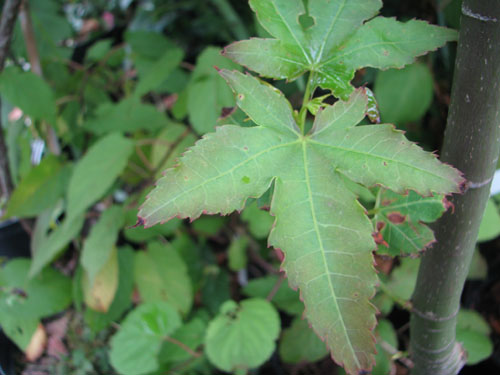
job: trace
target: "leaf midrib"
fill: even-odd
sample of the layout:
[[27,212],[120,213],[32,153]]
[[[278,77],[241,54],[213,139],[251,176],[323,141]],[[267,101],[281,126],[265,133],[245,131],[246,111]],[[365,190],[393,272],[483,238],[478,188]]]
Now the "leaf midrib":
[[341,311],[337,301],[336,294],[330,276],[329,277],[330,272],[326,258],[325,251],[319,229],[312,197],[312,192],[308,167],[307,150],[307,142],[303,141],[302,146],[305,177],[308,194],[308,198],[311,210],[312,219],[317,239],[320,246],[321,255],[322,255],[325,273],[327,275],[329,287],[336,308],[338,312],[339,318],[343,332],[349,347],[349,349],[358,369],[362,366],[359,362],[347,331]]
[[320,63],[321,60],[324,52],[324,48],[329,37],[337,21],[340,14],[343,10],[345,6],[346,2],[346,0],[344,0],[342,4],[338,10],[334,18],[331,23],[327,33],[326,34],[322,44],[321,43],[321,48],[317,60],[316,58],[316,63]]

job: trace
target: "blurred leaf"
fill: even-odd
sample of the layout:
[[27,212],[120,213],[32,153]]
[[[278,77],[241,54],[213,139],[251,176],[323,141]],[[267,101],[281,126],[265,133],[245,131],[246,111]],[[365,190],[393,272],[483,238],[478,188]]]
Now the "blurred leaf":
[[142,375],[154,371],[159,367],[158,354],[159,354],[165,338],[175,332],[182,325],[180,317],[175,309],[168,302],[158,301],[153,303],[146,303],[141,305],[127,315],[122,324],[119,331],[111,339],[111,346],[110,359],[113,366],[120,374],[127,375]]
[[172,42],[171,42],[162,34],[157,32],[140,30],[126,32],[125,37],[126,41],[131,47],[134,53],[142,57],[153,60],[159,59],[167,49],[175,48]]
[[31,280],[28,276],[31,260],[18,258],[10,261],[0,269],[0,321],[3,330],[9,338],[13,340],[20,349],[25,350],[28,346],[41,318],[50,316],[63,310],[71,304],[71,279],[50,268],[45,269],[36,277]]
[[392,298],[386,294],[382,292],[378,292],[372,300],[373,305],[375,306],[382,316],[387,316],[392,310],[394,306],[394,302]]
[[[298,315],[304,313],[304,304],[300,301],[298,292],[291,289],[288,284],[287,280],[284,280],[272,300],[272,303],[277,307],[291,315]],[[266,298],[273,289],[278,281],[278,275],[271,275],[251,280],[243,289],[243,293],[248,296],[255,297]]]
[[457,317],[456,340],[464,345],[467,352],[467,364],[472,365],[478,363],[487,358],[493,353],[493,344],[489,336],[490,332],[490,328],[488,324],[480,314],[472,310],[461,309]]
[[423,251],[436,240],[432,231],[425,223],[433,222],[443,215],[446,209],[444,196],[440,195],[436,195],[429,197],[423,197],[412,190],[403,196],[386,189],[379,193],[381,203],[373,220],[375,228],[381,233],[388,246],[383,245],[379,245],[377,251],[380,254],[401,255],[416,254]]
[[[112,268],[109,262],[112,254],[116,253],[115,244],[117,240],[119,231],[124,223],[124,213],[122,207],[112,206],[103,212],[97,222],[92,228],[89,235],[84,242],[83,250],[81,255],[80,262],[86,272],[90,289],[92,288],[95,278],[105,266],[110,270]],[[118,261],[115,258],[115,263]]]
[[87,120],[84,126],[87,130],[99,135],[115,132],[131,132],[142,129],[150,131],[154,131],[168,126],[168,119],[164,114],[156,109],[153,105],[141,103],[139,99],[135,97],[130,97],[124,99],[117,103],[104,103],[98,107],[95,117]]
[[193,302],[193,293],[190,279],[187,272],[187,268],[184,262],[174,249],[164,246],[159,243],[149,243],[147,251],[137,253],[135,257],[134,276],[140,295],[143,301],[148,302],[167,301],[182,313],[184,314],[188,313]]
[[229,265],[229,269],[233,271],[238,271],[246,268],[247,264],[247,253],[248,239],[243,236],[239,236],[241,237],[234,238],[231,243],[228,250]]
[[128,159],[133,151],[133,143],[121,135],[114,133],[100,139],[90,147],[86,154],[79,161],[74,169],[70,182],[67,194],[67,216],[71,218],[83,212],[103,196],[126,166]]
[[146,73],[141,76],[134,92],[135,96],[139,97],[157,88],[161,83],[165,81],[172,72],[179,64],[182,60],[184,53],[180,48],[171,48],[166,51],[150,68]]
[[118,249],[118,286],[112,302],[106,313],[103,313],[87,308],[84,315],[85,322],[91,329],[95,333],[101,331],[114,321],[118,321],[126,310],[130,307],[132,303],[131,299],[132,295],[134,281],[133,277],[134,255],[133,249],[128,247]]
[[111,251],[108,255],[107,260],[102,265],[92,279],[85,272],[82,279],[85,304],[94,310],[105,313],[108,311],[112,303],[118,287],[119,279],[119,268],[116,248],[113,246]]
[[419,63],[409,65],[400,70],[394,69],[378,72],[375,82],[374,91],[379,107],[381,115],[381,120],[385,123],[390,123],[398,125],[418,121],[428,110],[432,102],[433,96],[433,79],[429,69],[426,65]]
[[480,249],[476,247],[474,251],[469,270],[467,277],[467,280],[482,280],[486,279],[488,267],[485,259],[478,250]]
[[284,330],[280,342],[279,351],[281,359],[286,363],[295,364],[305,361],[310,362],[315,362],[328,355],[329,352],[324,342],[322,342],[309,326],[306,320],[299,317],[295,317],[290,327]]
[[212,314],[217,314],[222,304],[231,298],[230,291],[230,278],[228,272],[225,270],[215,266],[211,272],[204,271],[209,274],[206,275],[202,287],[202,303],[209,309]]
[[45,120],[55,125],[56,119],[56,104],[53,92],[49,85],[41,78],[35,74],[30,72],[23,72],[18,69],[13,67],[8,67],[0,75],[0,94],[14,106],[18,107],[26,114],[36,120]]
[[204,215],[197,220],[192,223],[193,229],[199,234],[207,236],[213,236],[217,234],[221,230],[224,225],[226,221],[225,217],[213,215]]
[[[159,170],[156,177],[160,177],[165,170],[174,166],[178,162],[178,158],[185,150],[193,145],[197,138],[191,133],[185,125],[173,122],[156,136],[157,142],[152,146],[151,159],[151,164]],[[166,160],[164,156],[168,156]]]
[[190,121],[195,131],[201,135],[213,131],[224,107],[234,107],[235,103],[234,96],[231,90],[227,85],[222,77],[221,78],[214,67],[221,68],[242,70],[239,66],[233,63],[228,59],[220,55],[220,50],[215,47],[207,47],[200,55],[197,60],[196,67],[192,74],[191,81],[188,87],[187,109],[189,114]]
[[110,39],[105,39],[97,42],[91,46],[88,50],[86,54],[86,59],[93,62],[98,61],[105,57],[107,53],[108,53],[112,46],[112,40]]
[[5,218],[14,216],[20,218],[36,216],[45,210],[55,205],[66,189],[70,174],[70,166],[64,166],[54,155],[49,155],[43,159],[41,163],[37,166],[33,167],[16,188],[9,201]]
[[56,271],[51,268],[44,269],[40,274],[33,278],[29,278],[29,271],[31,263],[29,259],[18,258],[8,262],[4,267],[0,268],[0,280],[2,288],[0,291],[0,311],[7,312],[20,318],[43,318],[54,314],[65,309],[71,302],[71,280],[67,277]]
[[241,215],[241,219],[248,224],[248,228],[250,232],[254,237],[258,239],[262,239],[267,238],[274,222],[274,217],[272,217],[268,211],[260,209],[257,204],[257,202],[254,202],[246,206]]
[[[70,217],[66,216],[63,222],[49,232],[50,218],[53,210],[50,209],[45,211],[38,217],[31,243],[33,258],[30,271],[30,276],[33,277],[47,265],[78,235],[84,224],[85,216],[83,213]],[[41,218],[45,223],[41,223]]]
[[[235,301],[228,301],[221,306],[220,313],[209,324],[205,340],[206,353],[211,363],[220,369],[228,372],[253,368],[260,366],[269,358],[275,349],[275,341],[278,337],[280,330],[280,321],[278,313],[270,303],[262,299],[248,299],[242,301],[239,306]],[[248,343],[255,343],[249,350]]]
[[390,280],[386,284],[393,294],[400,298],[404,300],[410,300],[412,294],[416,283],[420,261],[419,259],[401,258],[401,264],[395,268],[392,272],[390,276]]
[[392,362],[392,355],[388,353],[384,348],[380,341],[384,341],[384,342],[392,347],[397,350],[398,346],[398,341],[396,332],[393,327],[390,321],[383,319],[379,321],[375,332],[377,340],[377,346],[376,364],[373,369],[372,372],[373,375],[388,375],[394,373],[393,369],[394,365]]
[[40,323],[39,319],[31,318],[20,318],[14,314],[10,315],[4,314],[0,310],[0,320],[2,324],[2,330],[9,339],[12,340],[23,352],[30,345],[31,339],[35,333]]
[[480,225],[479,230],[477,242],[482,242],[494,239],[500,234],[500,215],[498,209],[494,200],[490,198],[487,202],[483,217]]

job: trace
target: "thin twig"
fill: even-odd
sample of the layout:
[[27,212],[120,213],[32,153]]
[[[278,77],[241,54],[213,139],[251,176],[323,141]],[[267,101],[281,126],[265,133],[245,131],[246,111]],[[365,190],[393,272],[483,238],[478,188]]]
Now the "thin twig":
[[272,289],[269,293],[266,298],[267,301],[271,302],[274,297],[279,290],[282,284],[285,279],[285,274],[282,272],[279,277]]
[[166,341],[171,343],[179,347],[188,353],[192,356],[196,358],[200,357],[202,354],[202,353],[194,351],[185,344],[178,340],[171,337],[166,337],[165,340]]
[[377,342],[385,351],[393,357],[393,360],[397,360],[400,362],[409,369],[413,368],[414,365],[412,361],[404,355],[404,353],[395,348],[387,342],[379,339]]
[[152,176],[154,177],[159,171],[163,166],[164,164],[170,157],[174,151],[180,143],[190,132],[187,128],[170,146],[160,161],[157,165],[152,172]]
[[142,150],[140,146],[136,144],[135,150],[136,148],[136,153],[143,163],[146,168],[150,171],[152,171],[155,169]]
[[[13,30],[21,4],[21,0],[6,0],[2,12],[0,22],[0,72],[3,71],[5,64],[6,58],[9,52],[10,44],[12,37]],[[0,119],[0,191],[4,199],[8,200],[13,190],[13,184],[8,161],[7,150]]]

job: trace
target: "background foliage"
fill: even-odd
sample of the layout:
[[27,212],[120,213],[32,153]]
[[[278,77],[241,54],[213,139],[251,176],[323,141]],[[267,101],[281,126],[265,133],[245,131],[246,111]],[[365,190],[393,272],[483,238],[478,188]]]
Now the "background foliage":
[[[2,127],[7,140],[10,168],[16,187],[10,201],[1,201],[4,221],[19,219],[30,235],[32,259],[6,259],[0,271],[0,326],[15,346],[17,373],[86,374],[212,374],[233,370],[237,373],[310,374],[337,371],[324,345],[301,318],[304,305],[280,272],[281,252],[267,248],[266,240],[274,218],[259,208],[269,206],[269,196],[248,201],[240,215],[204,216],[192,223],[178,219],[146,229],[134,227],[137,211],[155,181],[194,142],[220,124],[253,125],[235,105],[233,93],[214,68],[242,69],[218,52],[229,43],[253,36],[268,37],[245,2],[220,0],[116,1],[31,1],[31,16],[43,77],[30,72],[30,58],[20,24],[16,25],[8,67],[0,76],[0,93],[2,100]],[[354,78],[354,86],[367,85],[375,92],[382,121],[394,123],[429,151],[439,149],[449,98],[454,46],[449,45],[400,70],[361,69]],[[495,240],[500,233],[497,196],[491,197],[478,240],[479,246],[464,296],[457,335],[469,352],[469,364],[491,369],[495,360],[484,361],[494,350],[492,339],[498,340],[499,312],[486,302],[499,298],[495,288],[499,285],[494,272],[499,260]],[[411,257],[376,257],[381,284],[373,302],[378,307],[377,364],[372,374],[407,373],[408,308],[419,262]],[[389,255],[398,256],[412,245],[418,251],[432,242],[434,236],[425,224],[437,219],[444,210],[441,198],[425,200],[410,195],[401,203],[385,190],[378,197],[391,203],[372,217],[375,224],[385,222],[382,235],[388,246],[379,248]],[[437,2],[386,2],[381,14],[407,20],[415,17],[458,29],[459,0]],[[297,109],[307,82],[301,77],[292,83],[275,82]],[[364,205],[373,207],[378,192],[355,186]],[[49,127],[55,130],[62,153],[56,156],[49,151]],[[391,219],[391,208],[403,205],[409,218],[404,224]],[[412,199],[420,209],[410,210]]]

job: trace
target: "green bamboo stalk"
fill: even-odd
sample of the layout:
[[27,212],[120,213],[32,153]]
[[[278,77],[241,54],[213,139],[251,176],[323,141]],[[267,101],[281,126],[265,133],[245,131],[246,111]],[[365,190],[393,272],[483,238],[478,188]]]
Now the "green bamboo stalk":
[[467,180],[466,193],[451,198],[454,208],[440,220],[435,228],[437,244],[423,256],[413,299],[413,307],[411,319],[411,351],[414,364],[412,375],[453,375],[458,373],[465,363],[467,354],[455,339],[456,317],[460,307],[460,299],[474,250],[480,223],[488,197],[500,150],[500,0],[481,1],[477,0],[463,0],[461,26],[450,109],[441,159],[461,170]]

